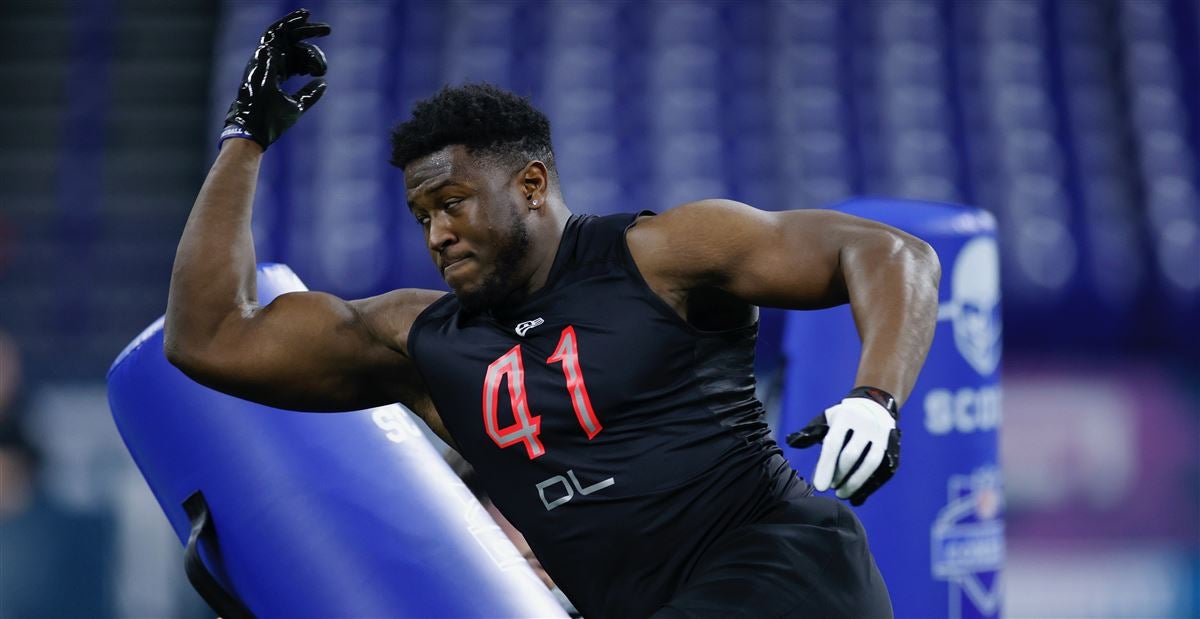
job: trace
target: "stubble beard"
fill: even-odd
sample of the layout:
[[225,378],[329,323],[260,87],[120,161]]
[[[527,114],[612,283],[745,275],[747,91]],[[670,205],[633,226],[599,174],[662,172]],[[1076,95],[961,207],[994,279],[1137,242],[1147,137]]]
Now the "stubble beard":
[[495,307],[513,292],[518,271],[529,250],[530,241],[527,225],[518,217],[514,216],[510,224],[510,233],[498,250],[493,269],[485,276],[483,281],[476,289],[466,292],[455,292],[460,305],[467,313],[476,313]]

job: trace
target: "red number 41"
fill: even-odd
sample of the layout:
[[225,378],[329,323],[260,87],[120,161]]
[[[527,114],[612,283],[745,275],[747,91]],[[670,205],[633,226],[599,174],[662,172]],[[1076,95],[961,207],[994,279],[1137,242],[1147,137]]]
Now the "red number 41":
[[[529,407],[524,385],[524,374],[521,348],[518,344],[489,365],[483,387],[483,416],[487,433],[499,447],[503,448],[520,443],[524,445],[531,460],[544,454],[546,450],[538,438],[540,431],[540,416],[532,413]],[[578,353],[577,339],[573,326],[567,326],[563,330],[555,350],[545,363],[561,363],[571,401],[576,415],[589,440],[595,437],[602,429],[592,407],[584,379]],[[498,409],[501,383],[505,377],[515,422],[501,428],[498,416]]]

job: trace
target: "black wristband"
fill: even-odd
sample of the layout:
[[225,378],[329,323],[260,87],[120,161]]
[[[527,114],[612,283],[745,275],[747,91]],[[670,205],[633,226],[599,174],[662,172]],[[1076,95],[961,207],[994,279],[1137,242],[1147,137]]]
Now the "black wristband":
[[853,389],[847,394],[847,398],[854,397],[867,398],[877,403],[885,408],[893,418],[894,420],[898,421],[898,406],[894,397],[884,390],[868,386],[858,386]]

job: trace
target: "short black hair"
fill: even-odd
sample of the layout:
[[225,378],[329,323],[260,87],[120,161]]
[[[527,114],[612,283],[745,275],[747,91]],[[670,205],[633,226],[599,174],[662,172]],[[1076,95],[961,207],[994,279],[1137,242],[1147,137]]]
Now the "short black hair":
[[445,86],[436,94],[415,104],[410,119],[395,126],[391,132],[392,164],[402,169],[414,160],[428,155],[450,145],[462,144],[473,154],[496,157],[505,162],[516,165],[521,161],[539,160],[545,163],[552,177],[557,176],[554,166],[549,119],[526,99],[490,84],[470,83],[455,87]]

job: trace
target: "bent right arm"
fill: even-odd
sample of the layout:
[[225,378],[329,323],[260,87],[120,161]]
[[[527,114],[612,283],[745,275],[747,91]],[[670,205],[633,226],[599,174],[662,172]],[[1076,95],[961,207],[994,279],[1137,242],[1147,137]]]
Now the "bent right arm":
[[[424,418],[434,431],[450,442],[407,350],[407,331],[420,312],[444,293],[404,289],[365,300],[348,302],[331,295],[313,292],[285,293],[264,307],[257,302],[256,264],[251,229],[251,210],[262,152],[319,100],[325,89],[326,60],[320,48],[305,40],[330,34],[329,25],[310,21],[308,11],[298,9],[267,27],[244,71],[242,84],[226,118],[222,148],[195,202],[176,253],[164,326],[164,348],[168,359],[196,381],[229,394],[276,407],[309,411],[357,410],[400,401]],[[280,89],[282,80],[301,74],[317,77],[292,95]]]
[[267,306],[258,305],[256,294],[256,265],[251,228],[251,209],[262,149],[249,139],[230,139],[225,142],[197,198],[178,247],[172,275],[164,332],[167,359],[199,383],[232,395],[279,408],[309,411],[357,410],[400,401],[423,417],[440,436],[445,434],[407,350],[408,329],[422,310],[445,293],[425,290],[400,290],[359,301],[346,301],[318,291],[282,294]]

